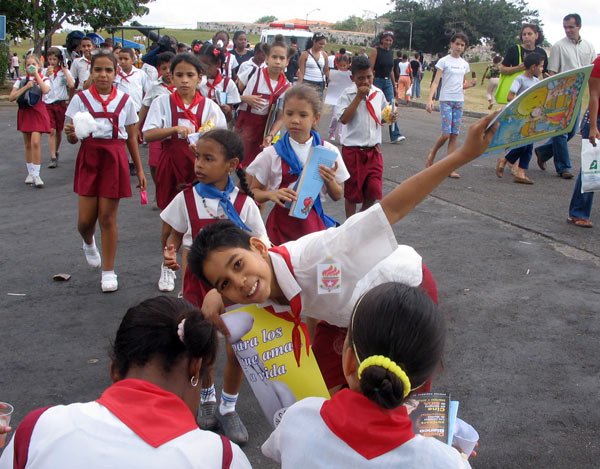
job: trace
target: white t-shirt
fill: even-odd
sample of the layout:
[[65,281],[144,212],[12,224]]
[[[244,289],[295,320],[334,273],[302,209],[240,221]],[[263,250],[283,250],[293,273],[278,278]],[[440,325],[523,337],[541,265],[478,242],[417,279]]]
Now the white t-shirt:
[[146,73],[151,83],[155,83],[159,78],[158,70],[153,66],[149,64],[144,62],[141,67],[140,69]]
[[398,65],[398,72],[399,76],[410,76],[411,73],[410,64],[409,62],[399,62]]
[[[165,209],[160,214],[161,219],[176,231],[184,234],[182,245],[187,248],[191,246],[193,241],[191,224],[185,200],[185,194],[181,190]],[[241,219],[252,231],[252,236],[259,237],[268,244],[268,238],[263,220],[262,219],[257,204],[248,196],[239,214]],[[201,219],[208,219],[213,218],[213,215],[223,219],[227,218],[217,199],[205,199],[207,209],[205,208],[202,199],[194,189],[193,191],[198,217]],[[229,198],[233,205],[240,191],[236,186]]]
[[11,59],[11,63],[12,67],[19,67],[19,60],[18,56],[12,56]]
[[[381,128],[369,113],[366,103],[366,98],[360,102],[355,113],[349,122],[342,127],[340,141],[343,146],[349,146],[372,147],[382,142]],[[335,111],[338,121],[346,109],[356,97],[358,87],[355,84],[345,89],[338,100]],[[369,96],[376,91],[376,94],[371,101],[375,114],[381,122],[381,112],[388,104],[382,91],[375,86],[371,86]]]
[[[23,77],[15,81],[14,85],[13,83],[13,88],[18,89],[20,88],[24,78],[26,78],[24,75]],[[44,75],[42,75],[42,81],[49,85],[51,85],[50,79]],[[33,76],[29,76],[29,80],[27,81],[35,81],[35,77]]]
[[[53,73],[47,77],[51,86],[51,88],[49,92],[43,96],[43,102],[50,104],[59,101],[66,101],[69,99],[67,81],[66,74],[71,75],[69,69],[61,70],[55,75]],[[43,75],[46,76],[47,69],[43,70]]]
[[[249,96],[254,94],[254,88],[258,79],[258,85],[256,93],[265,96],[270,96],[272,93],[266,81],[265,75],[263,71],[262,67],[252,75],[246,83],[244,83],[243,78],[238,76],[238,78],[245,88],[241,96]],[[247,103],[242,102],[238,109],[241,111],[246,111],[249,109],[252,114],[263,115],[267,115],[269,111],[268,103],[264,106],[260,108],[252,108],[250,109]],[[277,80],[273,80],[269,78],[272,89],[276,91],[277,84]],[[285,92],[280,95],[278,102],[281,107],[285,96]],[[269,98],[265,98],[266,101]]]
[[333,55],[329,55],[327,59],[328,61],[328,66],[330,69],[334,69],[335,65],[335,58],[336,58],[335,54],[331,54]]
[[237,75],[238,79],[243,83],[247,83],[249,78],[250,73],[255,74],[257,73],[257,69],[265,67],[267,65],[263,62],[260,66],[255,63],[253,59],[249,59],[241,64],[238,70]]
[[84,82],[88,79],[90,75],[91,61],[89,61],[84,57],[79,57],[74,60],[71,65],[70,71],[72,76],[74,80],[79,80],[77,87],[78,90],[82,90]]
[[[239,91],[233,79],[228,79],[224,78],[216,85],[216,90],[221,91],[225,91],[227,95],[227,103],[221,103],[224,104],[232,105],[239,104],[241,101]],[[204,75],[198,87],[202,95],[207,98],[214,99],[214,95],[209,96],[210,89],[207,83],[210,80],[210,83],[214,83],[213,79],[209,79]],[[227,82],[227,86],[226,90],[223,89],[226,80]]]
[[450,55],[447,55],[439,60],[436,64],[436,68],[443,72],[441,89],[440,94],[439,101],[464,101],[464,90],[463,88],[465,76],[470,70],[469,64],[461,57],[455,58]]
[[596,57],[595,49],[592,43],[583,39],[576,43],[565,37],[553,44],[548,61],[548,70],[558,73],[582,67],[591,64]]
[[[127,139],[128,137],[126,126],[137,123],[138,121],[138,116],[131,98],[128,97],[126,102],[119,115],[118,126],[118,139]],[[98,128],[91,136],[97,138],[109,139],[112,138],[113,130],[112,122],[106,118],[97,118]],[[77,112],[89,112],[87,108],[77,94],[73,96],[66,111],[66,116],[72,119]],[[93,98],[88,89],[83,91],[94,111],[101,112],[103,111],[101,104]],[[125,94],[121,91],[117,90],[116,96],[109,104],[107,108],[108,112],[114,111]],[[101,95],[102,99],[107,99],[109,95]]]
[[117,88],[130,96],[135,106],[136,112],[139,112],[141,108],[143,96],[150,90],[152,83],[145,72],[133,66],[131,70],[128,74],[121,70],[115,77],[114,83]]
[[[250,175],[254,177],[264,186],[266,190],[275,190],[280,188],[282,179],[282,159],[277,155],[274,144],[263,150],[248,167],[246,171]],[[324,142],[324,147],[335,152],[337,155],[336,161],[337,165],[335,176],[336,181],[340,184],[349,179],[350,175],[346,167],[339,151],[335,146],[328,142]],[[290,138],[291,145],[302,164],[305,164],[311,149],[313,139],[312,137],[302,145]],[[288,187],[293,187],[295,183],[293,183]]]
[[162,81],[162,76],[150,89],[148,93],[145,94],[141,104],[149,108],[154,100],[159,96],[164,95],[170,95],[171,93],[167,87]]
[[368,468],[446,469],[467,469],[471,467],[455,449],[432,437],[425,437],[418,435],[394,449],[371,460],[365,458],[332,432],[322,419],[320,411],[325,399],[314,397],[301,400],[288,408],[279,424],[261,448],[264,455],[280,463],[283,469],[309,468],[314,469],[347,468],[357,469]]
[[532,78],[528,77],[522,74],[516,77],[511,86],[510,91],[518,95],[535,84],[540,81],[537,77],[533,76]]

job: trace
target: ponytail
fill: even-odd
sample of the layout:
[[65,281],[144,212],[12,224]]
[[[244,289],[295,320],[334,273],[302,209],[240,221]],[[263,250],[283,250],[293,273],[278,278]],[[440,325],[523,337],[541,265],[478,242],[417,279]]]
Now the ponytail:
[[239,179],[241,188],[245,194],[253,199],[254,199],[254,195],[249,186],[247,179],[247,175],[245,169],[240,166],[238,166],[236,170],[236,173]]

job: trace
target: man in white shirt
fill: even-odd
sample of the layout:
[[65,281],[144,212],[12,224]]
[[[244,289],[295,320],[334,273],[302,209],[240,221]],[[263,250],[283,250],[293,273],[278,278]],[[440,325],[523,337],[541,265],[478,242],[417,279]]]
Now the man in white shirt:
[[[585,66],[591,64],[596,57],[594,46],[589,42],[582,39],[579,33],[582,24],[580,15],[575,13],[566,15],[563,20],[563,26],[566,37],[554,44],[551,50],[548,62],[548,73],[552,75]],[[554,156],[554,164],[558,176],[564,179],[569,179],[573,178],[569,153],[567,144],[577,131],[578,127],[577,122],[570,133],[554,137],[544,144],[535,149],[536,158],[540,169],[545,170],[547,161]]]
[[86,84],[90,76],[91,58],[92,52],[95,47],[92,39],[87,36],[81,39],[80,48],[82,56],[74,60],[71,66],[70,71],[73,78],[77,83],[77,90],[82,90],[85,88],[89,87],[89,83]]

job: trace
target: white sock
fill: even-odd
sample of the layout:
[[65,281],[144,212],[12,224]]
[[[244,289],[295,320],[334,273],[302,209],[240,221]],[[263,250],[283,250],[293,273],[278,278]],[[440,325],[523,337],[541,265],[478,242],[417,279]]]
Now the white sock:
[[83,241],[83,247],[91,248],[95,246],[96,246],[95,240],[94,236],[92,239],[92,243],[88,245],[85,241],[84,239]]
[[223,391],[222,391],[220,404],[219,405],[219,411],[221,415],[225,415],[229,413],[234,412],[236,404],[239,394],[229,394]]
[[214,384],[207,388],[201,388],[201,404],[203,404],[207,402],[215,402],[216,404],[216,393]]
[[40,172],[41,165],[32,164],[32,176],[38,176],[39,178]]
[[115,275],[115,274],[114,270],[110,270],[112,271],[102,271],[102,279],[106,278],[104,277],[110,275]]
[[27,170],[29,175],[33,176],[33,164],[31,163],[26,163]]

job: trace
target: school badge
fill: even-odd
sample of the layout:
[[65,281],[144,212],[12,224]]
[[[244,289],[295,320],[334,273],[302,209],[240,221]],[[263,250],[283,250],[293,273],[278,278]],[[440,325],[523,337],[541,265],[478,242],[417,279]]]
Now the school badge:
[[341,266],[337,263],[329,263],[325,264],[318,264],[317,268],[318,270],[317,280],[318,284],[318,294],[335,294],[340,292],[342,279],[341,278],[342,273]]

